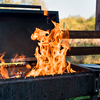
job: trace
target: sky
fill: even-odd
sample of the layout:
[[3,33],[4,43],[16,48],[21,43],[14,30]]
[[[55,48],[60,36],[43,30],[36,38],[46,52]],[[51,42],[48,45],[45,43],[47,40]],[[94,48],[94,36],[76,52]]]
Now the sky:
[[82,17],[87,18],[91,17],[91,16],[96,14],[96,0],[44,0],[44,2],[47,8],[47,10],[54,11],[59,11],[59,18],[62,19],[60,18],[65,18],[71,16],[75,16],[80,15]]

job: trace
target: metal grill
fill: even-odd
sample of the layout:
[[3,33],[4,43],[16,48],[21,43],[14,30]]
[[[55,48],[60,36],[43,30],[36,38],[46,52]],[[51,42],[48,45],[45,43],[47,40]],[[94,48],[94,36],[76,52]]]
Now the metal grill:
[[[99,71],[94,70],[90,69],[74,64],[70,66],[77,72],[75,73],[69,74],[65,71],[63,75],[56,75],[52,76],[50,75],[43,77],[44,76],[32,77],[24,78],[24,74],[21,75],[21,78],[15,78],[5,79],[7,80],[1,79],[0,82],[0,100],[60,100],[68,98],[82,96],[89,95],[91,96],[91,100],[96,100],[99,88]],[[26,59],[23,60],[26,62],[34,65],[35,61],[36,61],[34,57],[35,48],[37,45],[37,41],[31,41],[30,36],[34,31],[36,27],[41,28],[44,30],[50,29],[50,30],[54,27],[52,23],[51,24],[51,19],[54,21],[59,22],[58,12],[56,11],[49,11],[49,19],[47,24],[47,16],[44,16],[42,10],[24,10],[6,9],[0,9],[0,48],[1,46],[0,52],[6,52],[5,58],[7,62],[11,62],[12,55],[16,53],[20,54],[22,53],[26,55]],[[22,7],[29,8],[42,8],[39,6],[32,6],[22,5],[24,6],[16,5],[0,5],[2,7],[19,7],[24,8]],[[25,69],[25,65],[19,65],[15,66],[16,71],[19,68],[25,71],[25,72],[29,71]],[[8,68],[9,70],[9,65]]]

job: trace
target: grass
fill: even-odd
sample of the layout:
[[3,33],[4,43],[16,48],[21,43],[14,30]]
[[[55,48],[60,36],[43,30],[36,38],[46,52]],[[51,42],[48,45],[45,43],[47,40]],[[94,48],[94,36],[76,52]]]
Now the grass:
[[64,100],[76,100],[83,99],[90,98],[90,96],[81,96],[83,97],[78,97],[66,99]]
[[[78,100],[83,99],[90,98],[90,96],[84,96],[80,97],[76,97],[67,99],[64,100]],[[98,97],[100,97],[100,88],[99,91]]]

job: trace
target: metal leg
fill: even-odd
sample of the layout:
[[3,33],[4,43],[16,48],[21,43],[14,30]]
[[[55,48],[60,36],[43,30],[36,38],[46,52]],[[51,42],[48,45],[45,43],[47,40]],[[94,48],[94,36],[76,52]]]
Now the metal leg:
[[100,79],[98,75],[97,74],[97,77],[95,73],[94,80],[94,92],[91,96],[90,94],[90,100],[98,100],[99,87]]

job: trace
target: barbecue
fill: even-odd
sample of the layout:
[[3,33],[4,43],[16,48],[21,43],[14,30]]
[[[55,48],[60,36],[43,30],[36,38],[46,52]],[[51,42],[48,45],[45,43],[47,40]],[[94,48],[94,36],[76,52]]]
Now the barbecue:
[[[96,97],[99,91],[98,92],[99,85],[98,80],[99,82],[98,76],[99,78],[99,71],[92,69],[87,68],[71,63],[71,67],[73,71],[73,73],[68,72],[68,70],[64,70],[63,74],[62,72],[57,74],[49,75],[44,75],[25,77],[29,72],[33,69],[37,62],[37,59],[34,57],[35,49],[38,45],[38,41],[36,40],[33,41],[30,39],[32,34],[35,30],[36,27],[45,31],[49,29],[49,31],[53,29],[54,28],[54,24],[52,23],[56,22],[59,23],[59,19],[58,12],[56,11],[48,11],[48,15],[44,15],[44,11],[42,11],[40,6],[22,5],[16,5],[2,4],[4,5],[0,5],[2,7],[8,7],[29,8],[34,8],[39,10],[26,10],[6,9],[0,9],[0,45],[1,47],[0,52],[2,53],[1,56],[0,60],[3,64],[3,68],[4,72],[8,72],[5,74],[10,74],[8,79],[8,75],[5,76],[1,75],[0,78],[0,100],[60,100],[68,98],[82,96],[89,95],[91,96],[91,100],[95,100]],[[4,66],[4,62],[8,63],[19,62],[21,63],[15,65],[15,63],[13,64]],[[15,74],[11,74],[14,69]],[[70,63],[66,62],[67,65],[70,65]],[[16,59],[13,59],[13,55],[15,58]],[[17,54],[21,55],[23,56],[17,56],[19,55]],[[17,55],[15,56],[14,55],[15,53]],[[24,59],[24,55],[26,56]],[[5,61],[3,59],[4,57]]]

